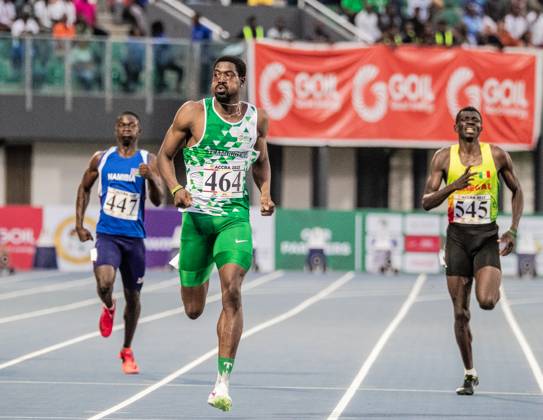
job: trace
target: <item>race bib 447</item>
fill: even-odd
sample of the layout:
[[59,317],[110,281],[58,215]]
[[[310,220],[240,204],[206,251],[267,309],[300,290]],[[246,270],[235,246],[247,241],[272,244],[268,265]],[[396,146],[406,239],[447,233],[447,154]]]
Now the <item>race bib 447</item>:
[[134,221],[138,219],[138,213],[140,201],[140,194],[136,193],[133,193],[109,187],[107,193],[103,208],[104,213],[112,217],[113,217],[125,220],[132,220]]

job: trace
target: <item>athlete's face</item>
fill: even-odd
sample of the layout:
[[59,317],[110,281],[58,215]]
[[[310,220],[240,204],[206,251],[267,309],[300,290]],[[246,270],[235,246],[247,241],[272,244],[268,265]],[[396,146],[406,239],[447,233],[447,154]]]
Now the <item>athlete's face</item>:
[[472,142],[478,138],[482,130],[482,121],[480,116],[478,112],[472,111],[464,111],[459,115],[458,121],[455,125],[455,130],[459,135],[460,138],[468,142]]
[[228,103],[231,99],[235,99],[237,102],[237,98],[240,89],[243,85],[245,81],[245,77],[240,77],[234,64],[229,62],[218,62],[215,67],[213,72],[211,89],[216,99],[222,103]]
[[115,132],[117,140],[123,147],[128,147],[137,141],[141,132],[141,131],[138,119],[131,115],[123,115],[117,119],[115,128]]

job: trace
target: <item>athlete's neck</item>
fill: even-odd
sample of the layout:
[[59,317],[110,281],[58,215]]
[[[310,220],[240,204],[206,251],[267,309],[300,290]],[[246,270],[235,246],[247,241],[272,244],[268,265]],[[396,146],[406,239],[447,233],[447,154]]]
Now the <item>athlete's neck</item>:
[[128,145],[118,144],[117,151],[122,157],[129,157],[133,156],[136,152],[137,148],[137,144],[132,144]]
[[214,98],[217,105],[218,110],[222,115],[227,116],[235,117],[236,116],[241,116],[243,109],[244,104],[237,98],[232,98],[226,102],[221,101],[216,98]]
[[459,139],[459,148],[462,153],[473,154],[479,154],[480,150],[480,146],[479,139],[476,139],[472,141],[468,141],[463,139]]

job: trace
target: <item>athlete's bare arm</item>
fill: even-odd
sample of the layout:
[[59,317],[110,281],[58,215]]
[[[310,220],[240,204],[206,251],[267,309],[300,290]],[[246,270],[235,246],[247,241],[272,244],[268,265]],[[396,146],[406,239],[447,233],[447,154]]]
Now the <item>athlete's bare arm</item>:
[[139,169],[140,175],[146,179],[148,183],[149,189],[149,197],[151,201],[155,206],[159,206],[162,202],[164,196],[163,191],[162,181],[159,173],[158,172],[156,156],[150,153],[149,155],[148,164],[140,163]]
[[90,193],[92,188],[99,175],[98,168],[100,160],[104,152],[102,151],[97,151],[92,157],[87,168],[84,173],[80,184],[77,191],[76,206],[76,231],[81,242],[84,242],[88,240],[93,240],[91,232],[83,226],[84,217],[90,198]]
[[509,254],[514,249],[515,241],[515,236],[523,210],[523,194],[521,186],[517,177],[514,171],[512,160],[509,154],[499,147],[492,145],[492,153],[495,164],[505,183],[512,193],[512,221],[510,229],[501,236],[500,241],[503,245],[500,254],[504,256]]
[[261,193],[261,214],[265,216],[273,215],[275,205],[271,198],[271,194],[270,190],[271,186],[271,172],[266,139],[268,128],[268,114],[263,110],[259,108],[257,125],[258,137],[254,148],[260,153],[258,159],[253,165],[252,171],[254,180]]
[[[199,133],[195,133],[195,128],[197,120],[204,114],[203,106],[201,102],[188,101],[180,107],[176,114],[172,123],[166,133],[157,157],[157,162],[159,171],[167,186],[170,191],[179,184],[175,174],[175,170],[173,160],[177,152],[187,146],[191,146],[196,140]],[[174,203],[177,207],[186,208],[192,206],[192,196],[183,188],[175,193],[174,197]]]
[[438,206],[454,191],[467,187],[475,173],[470,171],[469,165],[463,175],[454,182],[440,189],[441,182],[446,179],[449,162],[449,155],[450,151],[448,147],[439,150],[435,153],[431,161],[430,174],[427,180],[424,194],[422,200],[422,205],[425,210],[429,210]]

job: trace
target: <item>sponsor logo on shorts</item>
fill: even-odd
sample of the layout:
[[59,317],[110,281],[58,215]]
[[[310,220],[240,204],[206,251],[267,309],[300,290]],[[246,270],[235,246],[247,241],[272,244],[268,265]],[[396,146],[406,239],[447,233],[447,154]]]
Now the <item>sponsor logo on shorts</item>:
[[142,278],[138,278],[137,282],[135,283],[138,284],[142,284],[144,283],[144,279]]

